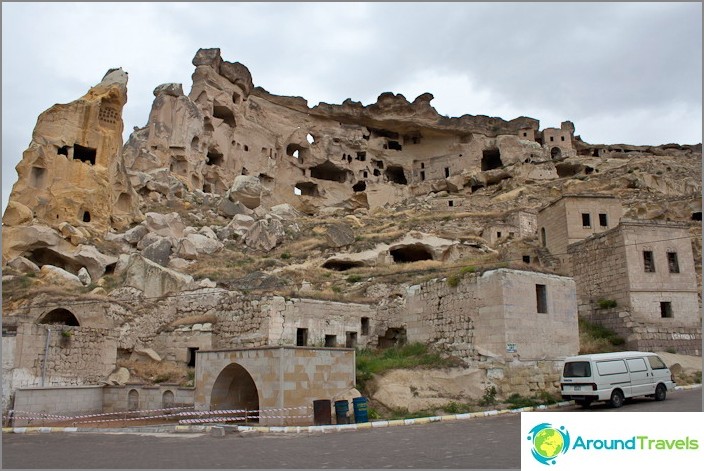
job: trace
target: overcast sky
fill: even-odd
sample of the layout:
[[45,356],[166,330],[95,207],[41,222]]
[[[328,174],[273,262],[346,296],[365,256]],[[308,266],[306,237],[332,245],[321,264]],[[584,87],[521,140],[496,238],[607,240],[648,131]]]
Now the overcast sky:
[[459,116],[464,114],[496,116],[509,120],[523,115],[539,119],[541,127],[558,127],[563,120],[574,121],[577,133],[586,143],[652,145],[668,143],[693,144],[702,142],[702,3],[199,3],[2,3],[2,208],[17,178],[15,167],[29,143],[38,115],[54,104],[72,102],[101,80],[108,68],[121,67],[129,73],[128,102],[124,110],[125,142],[134,126],[145,126],[157,84],[181,82],[186,94],[191,90],[192,58],[199,48],[220,47],[224,60],[244,63],[252,73],[254,84],[278,95],[303,96],[311,107],[319,102],[340,103],[348,98],[370,105],[385,90],[403,94],[410,101],[425,91],[436,96],[431,103],[442,115]]

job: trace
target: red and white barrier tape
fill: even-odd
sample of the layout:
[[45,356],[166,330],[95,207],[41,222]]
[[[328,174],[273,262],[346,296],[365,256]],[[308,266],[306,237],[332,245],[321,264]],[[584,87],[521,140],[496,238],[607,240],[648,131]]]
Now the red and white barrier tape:
[[[61,421],[71,421],[83,424],[93,423],[118,422],[144,420],[163,418],[172,418],[192,416],[221,416],[231,414],[254,414],[259,413],[259,415],[247,415],[246,418],[309,418],[313,415],[269,415],[269,413],[283,411],[288,411],[304,409],[309,409],[313,406],[300,406],[298,407],[282,408],[258,410],[220,410],[198,411],[178,412],[171,414],[166,414],[151,416],[112,418],[88,421],[81,419],[139,413],[182,410],[187,409],[192,409],[192,407],[186,407],[148,410],[140,411],[126,411],[78,416],[64,416],[45,413],[40,413],[12,410],[8,412],[15,414],[24,414],[22,415],[13,415],[3,416],[4,419],[25,420],[47,420],[51,419]],[[197,423],[186,421],[193,420],[204,422],[211,421],[244,420],[244,417],[210,417],[212,418],[192,419],[181,419],[178,423]]]

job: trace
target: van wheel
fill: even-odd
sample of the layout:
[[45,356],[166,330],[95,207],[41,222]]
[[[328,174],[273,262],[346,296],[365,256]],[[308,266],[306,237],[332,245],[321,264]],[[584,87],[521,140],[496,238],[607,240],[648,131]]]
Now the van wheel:
[[615,390],[612,394],[610,400],[610,405],[614,408],[620,408],[624,403],[625,399],[623,393],[619,390]]
[[666,388],[663,384],[659,384],[656,388],[654,397],[656,401],[662,401],[666,399],[666,396],[667,392]]

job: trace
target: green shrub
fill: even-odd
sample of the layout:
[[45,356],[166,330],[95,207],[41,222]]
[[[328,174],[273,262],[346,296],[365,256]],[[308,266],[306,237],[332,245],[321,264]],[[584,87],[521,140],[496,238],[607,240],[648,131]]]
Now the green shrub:
[[453,287],[453,288],[458,286],[460,282],[460,277],[457,275],[452,275],[447,278],[447,282],[448,286]]
[[360,281],[362,277],[359,275],[351,275],[347,277],[346,281],[350,283],[356,283]]
[[472,266],[465,266],[467,267],[463,267],[460,271],[461,276],[462,275],[474,273],[476,272],[476,267]]
[[496,397],[497,391],[494,386],[487,386],[481,400],[479,401],[479,405],[484,406],[492,405],[496,404]]
[[578,322],[580,332],[583,332],[590,337],[597,339],[603,339],[609,342],[613,346],[620,346],[625,344],[625,339],[612,330],[599,324],[593,323],[580,318]]
[[284,260],[287,260],[291,258],[291,254],[287,252],[281,254],[280,258]]
[[608,309],[617,307],[617,303],[615,300],[609,299],[599,299],[597,302],[599,308],[604,309]]
[[460,403],[452,401],[444,406],[443,411],[450,414],[461,414],[475,411],[474,408],[471,404]]
[[376,375],[394,369],[408,369],[420,367],[435,368],[442,368],[456,366],[458,361],[443,357],[429,349],[427,345],[420,343],[411,343],[405,345],[392,347],[384,349],[359,349],[356,354],[356,381],[358,389],[364,389],[366,383]]

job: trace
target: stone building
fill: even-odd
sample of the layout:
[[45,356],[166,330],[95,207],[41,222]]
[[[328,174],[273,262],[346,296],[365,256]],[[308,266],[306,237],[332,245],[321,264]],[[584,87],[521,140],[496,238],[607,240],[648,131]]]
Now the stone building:
[[612,328],[625,337],[629,348],[650,351],[675,349],[678,353],[701,355],[701,318],[696,274],[688,225],[679,223],[623,220],[618,226],[570,245],[567,250],[572,262],[572,269],[577,288],[580,316]]
[[622,209],[620,201],[615,197],[608,195],[584,194],[566,194],[544,207],[538,212],[537,219],[538,234],[540,245],[548,250],[553,257],[557,258],[560,262],[563,273],[570,274],[571,272],[567,247],[571,244],[582,240],[594,234],[599,233],[614,227],[618,224],[622,216]]

